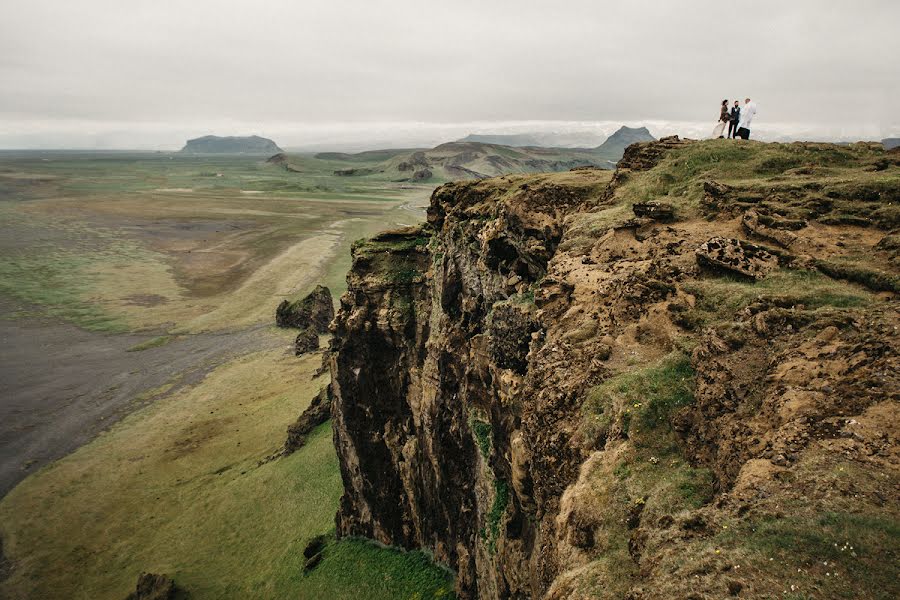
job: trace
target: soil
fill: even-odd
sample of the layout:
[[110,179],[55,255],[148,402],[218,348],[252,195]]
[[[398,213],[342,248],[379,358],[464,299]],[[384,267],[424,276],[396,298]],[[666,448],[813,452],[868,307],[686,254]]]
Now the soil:
[[[156,337],[152,334],[111,335],[89,332],[73,326],[47,319],[0,318],[0,337],[4,342],[0,348],[0,496],[4,495],[20,481],[43,466],[70,453],[137,408],[181,386],[197,383],[212,368],[232,357],[254,351],[289,345],[286,339],[267,332],[264,325],[237,331],[217,332],[178,337],[163,345],[139,351],[127,350]],[[12,304],[0,302],[0,315],[9,315]]]

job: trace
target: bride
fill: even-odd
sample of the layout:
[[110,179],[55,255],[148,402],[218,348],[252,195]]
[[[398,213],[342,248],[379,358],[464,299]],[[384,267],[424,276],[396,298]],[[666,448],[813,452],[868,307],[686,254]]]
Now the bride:
[[711,138],[724,138],[723,132],[730,119],[728,107],[728,100],[726,99],[722,101],[718,125],[714,129]]

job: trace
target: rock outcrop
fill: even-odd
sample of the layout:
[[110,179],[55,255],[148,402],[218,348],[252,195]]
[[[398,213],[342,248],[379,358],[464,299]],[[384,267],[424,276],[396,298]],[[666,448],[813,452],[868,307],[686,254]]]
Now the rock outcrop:
[[290,425],[287,432],[287,438],[284,445],[283,454],[288,455],[305,445],[307,435],[316,427],[327,421],[330,417],[332,398],[330,386],[324,386],[312,400],[310,404],[298,418],[296,422]]
[[[330,360],[334,435],[345,489],[336,521],[338,536],[364,536],[389,545],[424,549],[456,572],[460,598],[634,599],[780,597],[791,585],[812,597],[852,596],[873,599],[896,587],[896,568],[884,569],[882,553],[898,552],[888,525],[900,516],[894,497],[900,487],[900,384],[896,332],[900,320],[896,295],[830,276],[816,261],[852,266],[852,271],[896,277],[887,227],[893,208],[846,194],[850,166],[859,165],[859,186],[889,197],[898,170],[865,171],[885,153],[871,146],[748,144],[743,160],[757,177],[717,183],[722,167],[713,147],[720,143],[668,139],[629,146],[616,174],[591,170],[446,184],[433,192],[426,225],[385,233],[354,245],[352,266],[333,326]],[[841,216],[880,215],[867,229],[822,223],[839,204]],[[771,234],[791,228],[790,254],[741,238]],[[841,174],[811,185],[805,164],[841,164]],[[795,175],[769,178],[774,169],[798,169]]]
[[325,286],[317,285],[315,289],[302,299],[294,301],[283,300],[276,309],[276,323],[278,327],[304,329],[308,329],[321,334],[327,333],[331,321],[334,317],[334,307],[330,290]]

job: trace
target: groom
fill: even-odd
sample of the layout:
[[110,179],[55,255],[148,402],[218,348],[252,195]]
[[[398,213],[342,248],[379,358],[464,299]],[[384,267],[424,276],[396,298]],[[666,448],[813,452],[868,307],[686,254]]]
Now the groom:
[[739,100],[735,100],[734,105],[731,109],[730,114],[730,118],[728,134],[727,138],[732,138],[736,137],[737,133],[738,126],[740,119],[741,108],[740,107]]
[[753,118],[757,111],[755,103],[754,104],[749,97],[745,99],[745,103],[743,108],[740,112],[740,120],[738,124],[737,136],[745,140],[748,140],[750,136],[750,126]]

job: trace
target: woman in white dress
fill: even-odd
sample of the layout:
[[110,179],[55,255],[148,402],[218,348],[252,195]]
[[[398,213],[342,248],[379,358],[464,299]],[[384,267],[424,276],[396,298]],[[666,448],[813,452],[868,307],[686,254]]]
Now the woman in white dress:
[[730,120],[730,117],[728,105],[728,99],[722,101],[718,123],[714,129],[711,138],[724,138],[724,130]]

